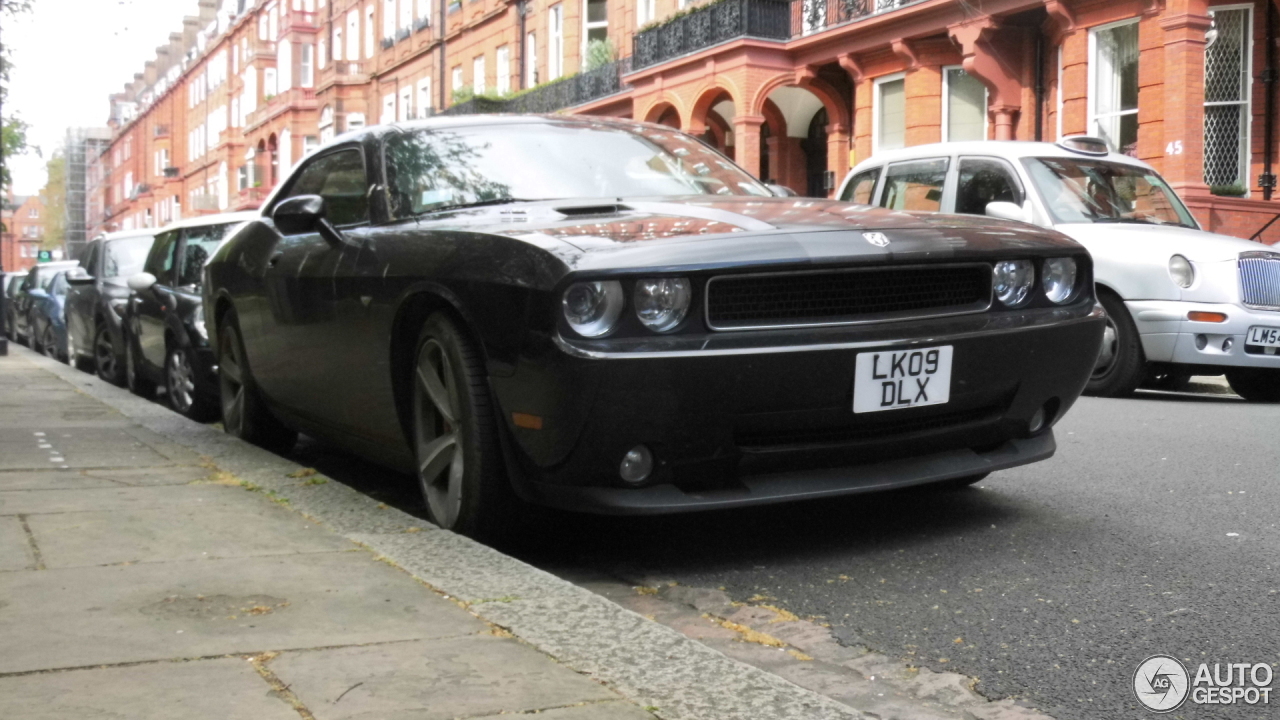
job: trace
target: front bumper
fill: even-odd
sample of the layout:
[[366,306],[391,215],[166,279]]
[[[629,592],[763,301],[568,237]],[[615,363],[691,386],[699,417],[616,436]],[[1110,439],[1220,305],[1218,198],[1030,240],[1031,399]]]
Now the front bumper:
[[[716,334],[694,342],[682,337],[574,344],[552,336],[531,344],[512,377],[490,379],[505,424],[504,445],[516,491],[528,500],[557,507],[601,513],[642,514],[729,507],[884,490],[975,475],[1045,459],[1055,451],[1050,425],[1073,405],[1091,374],[1105,321],[1092,302],[1078,307],[838,328]],[[861,414],[852,413],[853,374],[860,351],[944,346],[954,346],[950,400],[947,404]],[[629,487],[619,477],[620,458],[639,443],[648,446],[655,458],[654,472],[642,487]],[[1034,416],[1042,410],[1047,421],[1036,433],[1031,430]]]
[[[1267,354],[1256,347],[1246,347],[1245,342],[1249,328],[1255,325],[1280,328],[1280,313],[1248,309],[1240,305],[1173,301],[1125,301],[1141,338],[1147,361],[1210,366],[1280,368],[1280,349],[1274,354]],[[1187,314],[1193,311],[1220,313],[1227,316],[1226,322],[1218,323],[1190,321]],[[1198,347],[1197,335],[1205,338],[1203,348]],[[1224,342],[1231,341],[1224,350]]]

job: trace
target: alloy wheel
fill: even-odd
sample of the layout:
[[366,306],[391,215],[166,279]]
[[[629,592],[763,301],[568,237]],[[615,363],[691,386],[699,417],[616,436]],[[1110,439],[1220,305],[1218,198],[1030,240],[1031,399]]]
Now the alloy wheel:
[[226,326],[220,334],[220,351],[219,374],[220,392],[225,430],[238,436],[242,435],[245,412],[245,388],[243,382],[242,360],[239,354],[239,345],[231,328]]
[[186,353],[181,348],[174,348],[170,353],[167,368],[167,388],[172,406],[180,412],[185,413],[190,410],[194,401],[195,384],[194,379],[194,373]]
[[464,467],[463,437],[459,395],[454,373],[445,347],[435,339],[429,339],[420,348],[415,369],[414,414],[415,439],[418,465],[418,477],[432,517],[441,526],[447,528],[453,526],[461,509]]
[[1115,363],[1118,353],[1119,332],[1114,320],[1110,315],[1108,315],[1102,341],[1099,352],[1092,374],[1093,379],[1104,377],[1110,372]]
[[104,326],[98,332],[95,338],[95,360],[99,375],[105,379],[115,377],[116,373],[116,366],[115,355],[109,332]]
[[59,355],[54,332],[51,325],[44,330],[41,342],[41,347],[43,354],[52,359],[58,360]]

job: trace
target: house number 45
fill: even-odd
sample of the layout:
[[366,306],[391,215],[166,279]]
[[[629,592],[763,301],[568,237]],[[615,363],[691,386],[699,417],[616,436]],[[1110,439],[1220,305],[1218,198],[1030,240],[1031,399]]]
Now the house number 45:
[[1167,144],[1166,149],[1166,155],[1179,155],[1183,153],[1183,144],[1181,140],[1176,140]]

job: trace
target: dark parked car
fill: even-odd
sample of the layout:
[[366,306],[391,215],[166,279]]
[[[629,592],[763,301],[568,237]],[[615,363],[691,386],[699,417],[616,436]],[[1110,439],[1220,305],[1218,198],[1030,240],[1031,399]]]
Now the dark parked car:
[[26,271],[3,273],[3,283],[0,287],[0,292],[4,293],[4,326],[3,331],[8,338],[15,339],[14,329],[16,324],[14,298],[22,282],[26,275]]
[[152,396],[158,385],[165,388],[170,405],[180,413],[197,420],[209,420],[218,416],[219,394],[215,360],[207,339],[201,293],[203,266],[230,230],[257,215],[253,213],[228,213],[196,217],[170,225],[158,232],[139,272],[129,277],[126,283],[132,292],[125,311],[125,374],[128,387],[141,396]]
[[236,232],[206,266],[205,300],[218,353],[226,432],[267,445],[288,445],[300,430],[352,449],[376,461],[416,472],[432,519],[466,534],[500,532],[522,500],[563,508],[603,513],[661,513],[825,497],[923,484],[964,485],[994,471],[1051,457],[1056,447],[1051,427],[1078,398],[1097,356],[1105,320],[1092,295],[1091,259],[1079,245],[1053,230],[979,217],[904,213],[818,199],[780,197],[700,141],[662,126],[617,119],[506,117],[451,118],[361,130],[321,149],[303,161],[264,204],[262,216]]
[[54,275],[45,292],[34,295],[30,313],[30,345],[32,349],[54,359],[67,359],[67,336],[64,309],[68,288],[67,277],[69,270],[62,270]]
[[94,370],[102,379],[122,386],[125,382],[125,345],[123,331],[123,318],[129,295],[126,279],[140,271],[154,238],[155,229],[118,232],[101,236],[90,241],[82,252],[79,267],[69,273],[68,280],[71,285],[67,298],[68,355],[72,364],[80,368],[91,362]]
[[55,275],[76,266],[76,261],[58,261],[38,264],[31,268],[11,300],[14,340],[30,345],[32,338],[31,329],[35,303],[45,297]]

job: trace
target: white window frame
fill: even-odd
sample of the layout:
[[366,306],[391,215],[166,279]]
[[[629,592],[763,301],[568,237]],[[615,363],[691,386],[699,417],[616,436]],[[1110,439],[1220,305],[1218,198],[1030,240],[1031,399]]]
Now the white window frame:
[[347,39],[345,60],[354,62],[360,59],[359,47],[360,43],[360,14],[358,8],[353,8],[347,14]]
[[375,22],[376,14],[375,5],[372,1],[365,5],[365,31],[364,35],[365,49],[365,58],[370,59],[375,56],[377,47]]
[[472,87],[475,95],[483,95],[486,91],[487,87],[486,80],[486,63],[484,55],[480,55],[473,58],[472,76],[473,78]]
[[504,45],[496,49],[495,53],[496,57],[495,68],[495,91],[499,96],[503,96],[511,92],[510,75],[510,50],[508,45]]
[[404,122],[413,119],[413,103],[414,99],[413,94],[414,88],[410,85],[406,85],[401,87],[398,94],[397,121]]
[[310,43],[301,43],[299,46],[299,86],[303,88],[310,88],[314,87],[315,75],[315,58],[316,46]]
[[564,10],[562,2],[548,8],[548,81],[554,80],[564,76]]
[[[949,142],[949,96],[950,86],[948,75],[950,70],[964,71],[963,65],[949,65],[941,67],[942,77],[942,87],[941,138],[942,142]],[[984,83],[983,118],[983,140],[987,138],[989,134],[990,111],[989,113],[990,94]]]
[[451,73],[451,92],[455,92],[465,86],[463,75],[463,69],[460,65],[452,68]]
[[873,79],[872,135],[872,156],[880,150],[880,135],[881,129],[880,125],[881,93],[881,86],[887,83],[904,80],[904,99],[906,72],[899,72]]
[[656,0],[637,0],[636,10],[637,24],[637,28],[643,27],[656,19]]
[[590,0],[582,0],[582,43],[580,68],[586,70],[587,49],[589,44],[589,32],[594,29],[603,28],[608,38],[609,15],[608,1],[604,0],[606,8],[606,17],[604,21],[590,22],[588,18],[589,6]]
[[1253,4],[1233,4],[1231,5],[1211,6],[1207,9],[1212,12],[1221,11],[1244,10],[1248,13],[1244,33],[1247,43],[1245,53],[1245,75],[1249,80],[1249,85],[1244,95],[1244,102],[1217,102],[1211,103],[1201,100],[1203,107],[1226,105],[1243,105],[1246,131],[1243,147],[1242,177],[1238,180],[1247,189],[1243,198],[1250,198],[1252,193],[1250,178],[1252,169],[1252,128],[1253,124],[1252,103],[1255,79],[1253,73],[1253,56],[1256,49],[1254,35],[1255,12]]
[[383,95],[382,102],[382,106],[379,123],[384,125],[392,123],[396,121],[396,93],[392,92]]
[[[1096,112],[1096,99],[1097,33],[1132,24],[1137,24],[1141,18],[1131,18],[1097,26],[1089,29],[1088,39],[1087,74],[1087,134],[1094,136],[1101,137],[1101,133]],[[1132,110],[1109,113],[1107,117],[1120,117],[1128,115],[1138,115],[1139,107]],[[1116,152],[1122,152],[1122,148],[1116,148]]]
[[385,0],[383,8],[383,39],[393,39],[396,31],[396,20],[397,16],[396,5],[396,0]]
[[525,41],[526,45],[526,62],[524,82],[524,89],[535,87],[538,83],[536,33],[535,31],[529,31],[526,35]]
[[417,99],[417,117],[420,119],[428,116],[433,105],[433,100],[431,92],[431,77],[425,77],[417,81],[416,85]]

